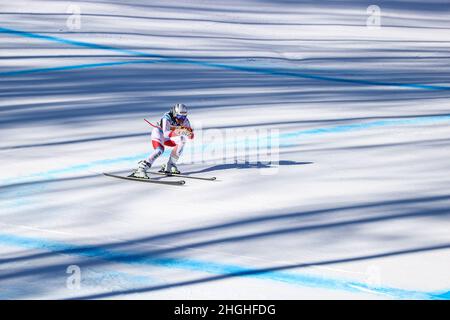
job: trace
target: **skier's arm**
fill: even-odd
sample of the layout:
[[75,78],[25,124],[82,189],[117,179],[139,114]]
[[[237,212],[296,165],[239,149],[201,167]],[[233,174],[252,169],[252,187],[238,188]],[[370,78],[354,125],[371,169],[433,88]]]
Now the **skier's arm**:
[[190,131],[190,135],[188,137],[189,139],[193,139],[194,137],[194,132],[189,120],[186,118],[183,124],[184,127]]
[[167,119],[165,118],[163,118],[162,121],[162,129],[164,138],[169,139],[173,136],[173,129],[171,125]]

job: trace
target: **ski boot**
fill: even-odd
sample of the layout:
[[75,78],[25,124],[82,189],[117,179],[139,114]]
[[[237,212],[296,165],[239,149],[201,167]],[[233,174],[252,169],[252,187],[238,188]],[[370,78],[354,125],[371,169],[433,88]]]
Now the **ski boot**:
[[181,174],[181,173],[178,169],[175,164],[171,163],[167,164],[163,164],[160,170],[159,171],[160,173],[171,174]]
[[131,177],[143,179],[149,179],[149,178],[146,171],[151,168],[151,164],[145,160],[142,160],[138,162],[138,168],[134,170],[134,172],[128,177]]

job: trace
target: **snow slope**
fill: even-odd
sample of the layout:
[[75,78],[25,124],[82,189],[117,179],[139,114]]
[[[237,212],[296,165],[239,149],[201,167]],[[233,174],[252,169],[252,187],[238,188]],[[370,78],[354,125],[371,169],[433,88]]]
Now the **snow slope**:
[[[369,1],[204,1],[76,1],[81,10],[81,30],[72,30],[67,27],[68,9],[73,1],[20,1],[0,3],[0,299],[132,298],[147,299],[449,299],[450,285],[450,173],[450,25],[448,1],[379,1],[382,28],[367,28]],[[126,173],[150,152],[149,129],[143,118],[155,121],[175,102],[186,102],[199,135],[186,152],[182,169],[203,176],[218,176],[217,182],[187,180],[184,187],[163,186],[123,181],[104,177],[101,172]],[[266,164],[220,153],[253,132],[279,133],[279,165],[271,170]],[[71,265],[81,271],[81,286],[70,286]]]

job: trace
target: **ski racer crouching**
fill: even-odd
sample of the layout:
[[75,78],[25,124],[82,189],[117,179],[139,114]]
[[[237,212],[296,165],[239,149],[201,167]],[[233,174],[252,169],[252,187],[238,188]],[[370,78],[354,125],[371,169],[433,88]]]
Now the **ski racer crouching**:
[[163,154],[165,147],[173,147],[169,158],[166,164],[164,164],[159,172],[170,174],[181,174],[176,165],[176,164],[183,151],[186,142],[190,139],[194,138],[193,130],[187,117],[187,107],[183,104],[175,104],[170,111],[164,114],[157,126],[151,125],[154,127],[151,134],[152,143],[154,150],[148,159],[139,161],[138,168],[129,176],[132,177],[148,179],[149,178],[146,171],[149,170],[156,159]]

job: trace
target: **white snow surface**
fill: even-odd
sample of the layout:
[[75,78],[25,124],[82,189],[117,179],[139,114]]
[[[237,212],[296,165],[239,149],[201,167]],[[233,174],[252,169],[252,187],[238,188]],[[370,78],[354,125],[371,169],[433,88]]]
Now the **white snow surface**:
[[[381,28],[366,27],[368,1],[341,1],[189,0],[75,1],[1,1],[0,7],[0,299],[438,299],[450,299],[450,6],[447,0],[417,1],[380,1]],[[217,176],[218,181],[189,180],[181,187],[132,182],[104,177],[101,172],[126,174],[151,151],[150,128],[142,119],[156,121],[173,103],[187,103],[191,120],[200,131],[194,146],[189,147],[179,168],[203,177]],[[246,130],[274,130],[280,136],[279,165],[272,171],[242,157],[221,159],[213,147],[232,144],[225,131],[238,130],[237,139],[244,139]],[[66,23],[70,4],[81,8],[81,30],[70,30]],[[79,266],[81,286],[72,286],[68,266]],[[154,166],[162,165],[167,153]]]

